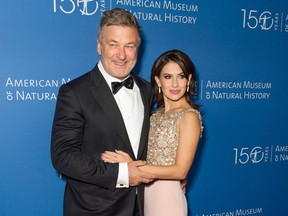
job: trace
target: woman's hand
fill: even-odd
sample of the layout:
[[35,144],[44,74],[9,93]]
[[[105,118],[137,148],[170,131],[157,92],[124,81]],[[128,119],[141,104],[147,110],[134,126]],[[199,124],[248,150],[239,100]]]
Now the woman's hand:
[[127,153],[120,150],[115,150],[115,152],[109,151],[105,151],[105,152],[101,154],[101,159],[105,161],[105,162],[112,163],[129,162],[133,161],[131,157]]

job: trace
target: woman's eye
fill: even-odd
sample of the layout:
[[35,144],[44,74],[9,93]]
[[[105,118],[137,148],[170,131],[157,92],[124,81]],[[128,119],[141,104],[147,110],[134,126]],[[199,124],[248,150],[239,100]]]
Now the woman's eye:
[[184,74],[181,74],[180,77],[181,79],[185,79],[186,78]]

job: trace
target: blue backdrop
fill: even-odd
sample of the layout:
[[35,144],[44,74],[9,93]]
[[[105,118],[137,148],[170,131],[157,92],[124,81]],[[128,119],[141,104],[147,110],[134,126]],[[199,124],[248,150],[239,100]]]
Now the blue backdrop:
[[33,0],[27,1],[16,0],[0,2],[0,131],[1,135],[0,166],[0,216],[28,215],[58,216],[62,214],[63,191],[65,183],[51,165],[50,156],[50,137],[52,121],[58,89],[61,85],[91,69],[99,59],[96,50],[96,36],[101,12],[116,7],[122,7],[132,12],[138,19],[143,31],[143,39],[136,70],[142,77],[149,80],[152,63],[161,53],[169,49],[179,49],[187,53],[195,63],[199,79],[198,84],[197,101],[203,105],[202,112],[205,128],[205,134],[199,146],[195,160],[188,179],[187,196],[189,204],[190,216],[239,216],[243,215],[288,216],[288,136],[287,93],[288,65],[287,61],[288,41],[288,2],[282,0],[264,1],[250,0],[221,1],[205,0],[61,0]]

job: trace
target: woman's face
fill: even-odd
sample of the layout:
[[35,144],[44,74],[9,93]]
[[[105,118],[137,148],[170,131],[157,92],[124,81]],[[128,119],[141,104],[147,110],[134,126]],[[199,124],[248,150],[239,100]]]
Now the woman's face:
[[[159,88],[160,86],[163,94],[164,100],[177,101],[183,98],[184,95],[186,91],[188,83],[189,82],[185,77],[184,73],[178,64],[174,62],[168,62],[163,68],[161,72],[159,77],[155,75],[155,80]],[[191,75],[189,75],[189,80],[191,79]]]

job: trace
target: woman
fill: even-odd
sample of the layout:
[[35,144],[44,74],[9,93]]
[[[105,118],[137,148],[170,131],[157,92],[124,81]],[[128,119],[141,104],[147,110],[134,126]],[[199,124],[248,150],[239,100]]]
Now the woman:
[[[157,110],[151,115],[147,159],[147,164],[139,168],[156,176],[156,180],[145,187],[145,193],[144,210],[145,216],[176,216],[184,216],[188,215],[186,198],[181,186],[181,180],[185,179],[192,164],[199,140],[202,134],[203,127],[202,126],[201,116],[198,110],[199,106],[195,104],[191,101],[191,97],[196,88],[196,77],[194,65],[188,56],[184,53],[178,50],[171,50],[160,55],[153,65],[151,77],[151,84],[156,98]],[[121,162],[128,162],[132,160],[125,152],[116,150],[116,152],[106,152],[102,154],[102,159],[108,162],[112,161]]]

